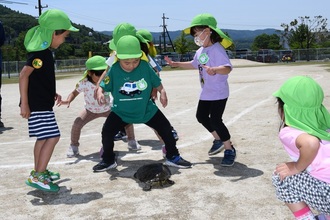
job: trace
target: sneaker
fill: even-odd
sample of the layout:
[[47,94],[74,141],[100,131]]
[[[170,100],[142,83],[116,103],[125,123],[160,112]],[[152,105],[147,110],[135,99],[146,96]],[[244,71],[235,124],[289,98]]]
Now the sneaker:
[[236,155],[236,151],[234,147],[232,146],[233,149],[231,150],[226,150],[228,149],[225,150],[223,159],[220,165],[223,166],[233,166],[235,161]]
[[4,126],[3,122],[0,121],[0,128],[3,128]]
[[220,140],[215,140],[214,139],[213,144],[210,150],[209,149],[208,155],[214,155],[222,151],[224,148],[223,142]]
[[45,191],[51,192],[55,192],[59,191],[60,187],[56,184],[48,181],[49,177],[47,172],[38,173],[34,172],[34,175],[30,175],[30,176],[25,182],[28,186]]
[[117,163],[115,162],[111,163],[107,163],[102,160],[102,161],[98,163],[98,164],[93,167],[93,171],[96,172],[100,172],[115,168],[117,167]]
[[172,134],[175,140],[178,141],[179,139],[179,137],[176,130],[173,128],[172,130]]
[[123,139],[127,138],[127,136],[125,132],[120,131],[115,135],[114,140],[115,141],[123,140]]
[[[58,172],[54,172],[49,170],[46,170],[45,172],[49,178],[47,179],[49,183],[50,182],[55,181],[60,179],[60,174]],[[30,176],[34,176],[35,175],[35,171],[34,169],[30,172]]]
[[79,148],[76,146],[70,145],[67,152],[67,157],[69,158],[79,155]]
[[172,159],[171,160],[167,159],[166,158],[165,165],[181,168],[189,168],[193,165],[188,161],[184,160],[180,155],[179,155],[172,157]]
[[60,174],[58,172],[54,172],[49,170],[44,171],[47,172],[49,177],[51,181],[55,181],[60,179]]
[[136,140],[132,140],[128,141],[128,149],[133,151],[137,151],[141,150],[141,147]]
[[161,147],[162,150],[163,158],[166,159],[166,153],[167,153],[165,145],[162,145],[162,149]]

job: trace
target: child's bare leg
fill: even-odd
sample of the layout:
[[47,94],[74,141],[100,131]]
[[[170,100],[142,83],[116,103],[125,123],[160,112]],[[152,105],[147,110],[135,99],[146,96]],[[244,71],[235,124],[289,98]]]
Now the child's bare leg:
[[37,141],[36,140],[35,148],[35,152],[34,150],[35,156],[35,163],[36,161],[35,168],[36,172],[42,172],[46,170],[56,144],[58,143],[60,137],[58,136],[59,137],[50,138],[45,140]]
[[127,136],[127,140],[129,141],[131,140],[135,140],[135,137],[134,128],[133,124],[129,124],[125,126],[125,131]]

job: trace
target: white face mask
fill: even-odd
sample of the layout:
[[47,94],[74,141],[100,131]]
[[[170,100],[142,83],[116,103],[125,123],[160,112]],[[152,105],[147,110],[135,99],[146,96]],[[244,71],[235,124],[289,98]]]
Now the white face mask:
[[205,41],[207,37],[206,35],[204,39],[205,40],[201,40],[200,36],[203,34],[206,29],[204,29],[198,36],[194,37],[194,41],[196,45],[201,47],[202,45],[203,47]]

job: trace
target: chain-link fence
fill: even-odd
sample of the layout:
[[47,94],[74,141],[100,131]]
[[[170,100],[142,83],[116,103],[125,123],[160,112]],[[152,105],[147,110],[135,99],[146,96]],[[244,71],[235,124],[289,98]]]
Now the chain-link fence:
[[[274,62],[301,61],[318,61],[330,59],[330,48],[312,48],[310,49],[281,50],[272,50],[272,53],[268,56],[273,56]],[[85,59],[55,60],[55,67],[56,73],[60,73],[76,71],[84,71],[87,58]],[[7,77],[18,76],[26,61],[9,61],[3,60],[2,67],[2,77]],[[262,59],[258,59],[258,56],[260,56],[260,52],[256,51],[249,51],[248,56],[242,56],[240,57],[254,61],[267,62],[264,53]],[[184,55],[176,54],[174,55],[170,54],[171,58],[175,58],[175,60],[179,60],[188,56]],[[162,63],[163,57],[158,56],[156,60],[163,66],[167,64],[166,62]],[[285,59],[288,53],[291,53],[289,60]],[[193,57],[193,54],[189,53],[189,57],[190,61]],[[232,52],[234,58],[235,56],[235,52]],[[187,61],[185,58],[181,61]]]
[[[85,69],[85,63],[87,59],[71,59],[69,60],[56,60],[55,63],[55,69],[56,73],[60,73],[78,71],[84,71]],[[27,61],[3,61],[2,65],[3,69],[2,73],[2,77],[6,77],[10,78],[11,77],[17,77],[24,66],[26,62]]]

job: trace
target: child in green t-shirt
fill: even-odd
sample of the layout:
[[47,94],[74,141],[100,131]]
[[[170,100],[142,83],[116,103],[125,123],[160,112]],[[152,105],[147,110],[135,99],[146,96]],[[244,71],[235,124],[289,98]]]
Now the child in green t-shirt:
[[94,172],[106,171],[117,166],[113,149],[114,145],[114,137],[119,129],[131,123],[143,123],[156,130],[163,140],[166,146],[166,160],[165,164],[181,168],[189,168],[193,165],[181,157],[176,146],[176,142],[173,136],[170,123],[167,119],[154,103],[150,97],[152,89],[156,87],[160,95],[160,101],[164,108],[167,106],[167,98],[165,90],[161,84],[161,80],[147,62],[141,59],[142,53],[139,41],[135,36],[127,35],[120,38],[116,44],[118,62],[113,65],[100,85],[101,89],[97,91],[97,99],[102,104],[104,99],[103,91],[111,92],[113,99],[113,106],[110,114],[105,121],[102,131],[102,142],[104,150],[102,157],[102,161],[93,167]]

